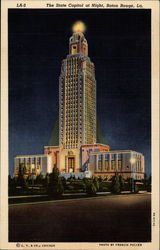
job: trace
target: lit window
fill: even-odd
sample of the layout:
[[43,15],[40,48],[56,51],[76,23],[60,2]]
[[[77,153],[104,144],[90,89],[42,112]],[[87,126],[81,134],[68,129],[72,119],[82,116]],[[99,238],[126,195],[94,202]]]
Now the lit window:
[[98,155],[98,160],[102,160],[102,155]]
[[34,164],[35,162],[35,158],[31,158],[31,163]]
[[108,170],[109,168],[109,161],[105,159],[105,170]]
[[113,159],[111,162],[111,169],[114,170],[115,170],[115,161]]
[[118,154],[118,160],[122,160],[122,154]]
[[109,154],[105,154],[105,160],[109,160]]

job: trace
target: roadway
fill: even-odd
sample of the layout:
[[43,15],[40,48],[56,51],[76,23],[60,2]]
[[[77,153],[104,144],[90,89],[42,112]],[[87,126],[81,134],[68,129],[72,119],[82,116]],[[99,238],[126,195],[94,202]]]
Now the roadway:
[[87,198],[58,201],[42,202],[29,204],[11,205],[9,207],[9,241],[12,242],[147,242],[151,241],[151,194],[140,194],[136,195],[132,195],[110,196],[102,197],[98,197],[86,199]]

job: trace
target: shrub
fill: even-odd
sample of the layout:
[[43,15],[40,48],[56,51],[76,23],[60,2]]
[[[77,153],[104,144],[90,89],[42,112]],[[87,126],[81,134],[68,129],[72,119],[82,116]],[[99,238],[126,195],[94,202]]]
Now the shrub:
[[44,179],[42,174],[40,174],[36,176],[35,184],[36,183],[38,185],[43,185],[44,183]]
[[16,180],[16,186],[19,186],[23,189],[27,188],[27,184],[25,179],[24,176],[25,170],[23,165],[20,165],[19,168],[18,176]]
[[96,176],[93,180],[93,184],[94,184],[97,191],[99,191],[100,187],[99,179],[97,179]]
[[16,183],[15,178],[11,178],[10,174],[8,178],[9,190],[9,195],[14,195],[16,192]]
[[124,191],[125,187],[124,189],[125,186],[123,177],[120,175],[119,177],[120,187],[120,191]]
[[127,178],[127,179],[124,184],[124,189],[128,191],[132,191],[133,183],[133,179],[131,178]]
[[139,188],[138,185],[135,185],[134,189],[134,193],[138,193],[139,192]]
[[66,177],[61,177],[61,179],[64,189],[66,188],[67,182],[65,178]]
[[148,185],[147,188],[147,192],[151,192],[151,185]]
[[151,181],[152,179],[151,174],[147,181],[147,192],[151,192]]
[[97,191],[95,184],[94,185],[93,181],[88,181],[85,183],[86,187],[86,193],[90,195],[96,195],[96,191]]
[[106,192],[110,191],[110,183],[105,181],[104,181],[100,183],[99,186],[99,191],[102,192]]
[[54,197],[59,197],[63,194],[64,190],[61,178],[59,176],[59,171],[57,167],[55,166],[53,169],[52,173],[49,176],[49,182],[47,190],[49,196]]
[[116,194],[119,193],[120,193],[120,185],[119,176],[116,172],[115,174],[116,175],[112,177],[111,188],[111,192]]

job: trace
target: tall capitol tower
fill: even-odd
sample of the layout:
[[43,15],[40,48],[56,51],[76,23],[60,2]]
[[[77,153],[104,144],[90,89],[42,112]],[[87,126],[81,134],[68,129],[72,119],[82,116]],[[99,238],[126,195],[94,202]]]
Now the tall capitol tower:
[[96,141],[96,90],[95,69],[93,64],[88,56],[88,44],[83,32],[86,28],[82,22],[76,22],[73,26],[73,34],[69,40],[69,55],[67,55],[67,58],[62,61],[61,72],[59,80],[59,146],[64,149],[79,149],[82,144],[94,144]]
[[85,26],[83,22],[79,21],[73,25],[73,34],[69,40],[69,53],[67,56],[67,58],[62,61],[61,71],[59,79],[59,136],[60,158],[60,169],[65,167],[64,171],[70,171],[71,169],[75,172],[79,172],[82,164],[81,152],[80,149],[82,145],[92,145],[96,143],[96,90],[95,69],[93,64],[88,56],[88,44],[86,39],[83,33],[85,30]]

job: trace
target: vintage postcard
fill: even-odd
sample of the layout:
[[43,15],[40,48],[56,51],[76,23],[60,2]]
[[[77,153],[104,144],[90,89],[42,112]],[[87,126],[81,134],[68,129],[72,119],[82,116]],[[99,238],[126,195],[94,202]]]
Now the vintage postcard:
[[0,249],[120,249],[148,249],[159,250],[159,245],[159,61],[159,1],[75,1],[3,0],[1,14],[1,183],[1,206]]

